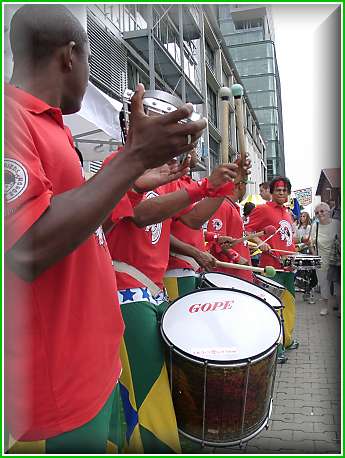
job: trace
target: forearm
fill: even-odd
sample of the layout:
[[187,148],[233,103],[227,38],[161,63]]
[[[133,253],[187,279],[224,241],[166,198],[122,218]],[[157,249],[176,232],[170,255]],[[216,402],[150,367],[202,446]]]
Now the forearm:
[[217,197],[215,198],[206,198],[196,204],[191,211],[181,216],[180,219],[186,225],[193,229],[200,229],[205,222],[215,213],[223,201],[225,197]]
[[[6,253],[6,261],[9,267],[25,280],[32,281],[45,270],[70,253],[91,236],[94,231],[105,221],[109,214],[137,177],[143,173],[143,166],[140,160],[136,160],[137,156],[128,152],[122,153],[116,157],[94,177],[79,187],[53,197],[50,206],[14,246]],[[128,168],[128,161],[132,163]]]
[[180,254],[194,258],[198,253],[198,249],[193,246],[182,241],[171,235],[170,236],[170,251],[175,253]]
[[187,192],[183,188],[181,190],[163,195],[143,200],[135,207],[133,221],[138,227],[144,227],[148,225],[158,223],[166,219],[171,217],[188,206],[190,205],[190,198]]

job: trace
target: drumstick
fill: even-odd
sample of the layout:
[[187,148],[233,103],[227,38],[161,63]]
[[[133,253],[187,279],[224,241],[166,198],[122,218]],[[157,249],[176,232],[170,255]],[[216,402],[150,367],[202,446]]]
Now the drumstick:
[[246,241],[251,238],[254,237],[260,237],[264,235],[274,235],[275,228],[271,225],[267,225],[262,231],[256,233],[252,233],[237,239],[235,239],[230,243],[234,244],[238,243],[242,241]]
[[266,239],[259,244],[258,244],[257,248],[259,248],[265,243],[273,237],[280,229],[280,227],[274,232],[275,233],[271,235]]
[[275,276],[277,271],[281,271],[283,270],[278,270],[271,266],[267,266],[263,268],[246,265],[217,261],[216,264],[218,267],[231,268],[242,270],[249,270],[255,272],[262,273],[268,276],[269,277],[273,277]]
[[219,91],[219,95],[221,100],[222,118],[221,116],[222,121],[221,126],[221,151],[222,163],[225,164],[229,163],[229,104],[231,93],[230,89],[227,87],[221,87]]
[[281,253],[292,254],[296,255],[299,254],[295,251],[290,251],[286,250],[278,249],[271,248],[271,251],[279,252]]
[[[242,98],[244,93],[243,88],[240,84],[234,84],[231,88],[232,95],[234,96],[235,108],[236,122],[237,126],[238,142],[239,155],[240,163],[243,166],[246,160],[246,143],[244,127],[243,104]],[[243,176],[241,173],[243,179],[247,180],[247,176]]]

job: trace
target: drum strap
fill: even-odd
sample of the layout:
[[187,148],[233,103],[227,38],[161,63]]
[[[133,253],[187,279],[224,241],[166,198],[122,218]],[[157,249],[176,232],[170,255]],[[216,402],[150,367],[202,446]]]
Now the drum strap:
[[170,255],[171,256],[189,263],[195,272],[199,270],[200,269],[200,265],[195,261],[195,259],[189,256],[184,255],[171,252]]
[[163,290],[157,286],[152,280],[143,273],[134,267],[124,262],[118,261],[113,260],[112,264],[117,272],[124,273],[139,281],[150,290],[151,294],[155,297]]

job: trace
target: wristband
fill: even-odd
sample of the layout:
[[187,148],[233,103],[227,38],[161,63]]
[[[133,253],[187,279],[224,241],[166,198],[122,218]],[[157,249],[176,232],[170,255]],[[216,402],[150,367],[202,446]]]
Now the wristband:
[[197,202],[206,197],[224,197],[229,194],[231,194],[235,187],[234,182],[230,181],[216,188],[213,187],[207,178],[204,178],[196,182],[193,182],[185,189],[189,196],[191,204]]
[[232,249],[229,249],[227,252],[227,254],[230,260],[234,263],[238,263],[240,259],[240,257],[239,253]]
[[219,235],[219,234],[212,232],[205,232],[204,237],[206,242],[218,241]]

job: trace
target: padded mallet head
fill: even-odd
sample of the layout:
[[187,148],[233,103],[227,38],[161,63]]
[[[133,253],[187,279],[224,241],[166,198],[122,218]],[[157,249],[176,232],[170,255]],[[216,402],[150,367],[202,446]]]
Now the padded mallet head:
[[222,100],[230,100],[231,93],[231,89],[230,91],[229,87],[224,86],[219,89],[219,95]]
[[234,98],[241,98],[239,97],[243,96],[244,92],[242,85],[238,84],[234,84],[233,86],[232,84],[231,91]]
[[266,266],[264,269],[264,273],[267,277],[271,278],[275,276],[276,274],[276,269],[272,266]]

